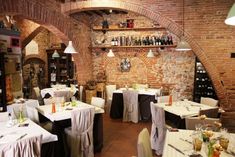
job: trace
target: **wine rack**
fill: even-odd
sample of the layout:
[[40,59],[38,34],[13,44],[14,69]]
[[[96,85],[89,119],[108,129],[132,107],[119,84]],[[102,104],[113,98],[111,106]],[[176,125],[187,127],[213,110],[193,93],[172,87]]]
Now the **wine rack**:
[[195,67],[195,73],[194,90],[194,96],[193,98],[195,102],[200,102],[201,97],[208,97],[212,98],[217,99],[217,96],[214,89],[212,82],[205,69],[201,62],[196,58]]
[[[64,52],[64,48],[60,48],[62,49],[49,49],[46,50],[48,59],[48,82],[49,86],[52,84],[60,83],[61,84],[66,84],[68,83],[68,79],[72,79],[73,77],[74,68],[72,60],[72,58],[71,54],[65,54]],[[60,57],[56,58],[53,58],[52,56],[55,50],[59,53]]]

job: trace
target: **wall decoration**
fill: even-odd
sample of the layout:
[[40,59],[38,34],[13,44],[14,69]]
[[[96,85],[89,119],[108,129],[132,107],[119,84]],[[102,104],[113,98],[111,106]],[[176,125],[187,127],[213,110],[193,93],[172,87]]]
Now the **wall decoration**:
[[121,60],[120,67],[122,72],[129,72],[131,67],[131,64],[129,59],[128,58],[124,58]]

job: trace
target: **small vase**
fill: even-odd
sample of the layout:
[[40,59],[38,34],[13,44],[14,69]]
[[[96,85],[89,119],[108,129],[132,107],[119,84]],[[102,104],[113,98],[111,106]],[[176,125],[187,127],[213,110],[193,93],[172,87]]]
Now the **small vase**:
[[24,118],[23,111],[19,111],[19,116],[18,121],[19,123],[23,123],[24,122]]

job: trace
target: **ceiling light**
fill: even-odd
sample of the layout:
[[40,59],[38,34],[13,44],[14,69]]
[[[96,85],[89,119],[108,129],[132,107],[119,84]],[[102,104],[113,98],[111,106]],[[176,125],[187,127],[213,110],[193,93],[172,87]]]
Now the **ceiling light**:
[[226,17],[225,23],[228,25],[235,25],[235,3],[234,3],[228,14],[227,19]]
[[110,49],[107,55],[107,57],[115,57],[114,53],[113,53],[112,49]]
[[148,58],[153,58],[154,56],[154,54],[151,49],[150,49],[147,55]]
[[64,49],[64,53],[77,53],[75,49],[72,44],[72,41],[69,41],[69,43],[65,50]]
[[52,55],[52,58],[59,58],[60,56],[58,52],[57,51],[56,49]]
[[187,51],[191,50],[191,48],[189,44],[183,39],[181,38],[180,42],[177,44],[176,51]]
[[[69,41],[68,45],[64,51],[64,53],[72,53],[70,54],[74,53],[78,53],[77,52],[73,46],[72,41]],[[71,13],[71,3],[72,3],[70,0],[70,11],[69,16]],[[71,31],[71,21],[69,21],[69,26]],[[71,34],[71,33],[70,32],[70,34]]]
[[184,35],[184,0],[183,1],[183,37],[181,37],[181,38],[178,44],[177,43],[176,51],[187,51],[191,50],[191,48],[189,44],[183,39]]

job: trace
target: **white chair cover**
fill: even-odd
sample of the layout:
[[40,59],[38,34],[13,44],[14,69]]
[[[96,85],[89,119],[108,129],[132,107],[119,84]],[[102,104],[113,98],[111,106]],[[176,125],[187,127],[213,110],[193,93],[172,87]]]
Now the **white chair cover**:
[[82,101],[83,95],[83,86],[81,86],[80,85],[79,90],[80,94],[79,92],[80,97],[80,101]]
[[0,112],[0,122],[8,121],[8,114],[10,113],[6,112]]
[[30,119],[36,123],[39,123],[39,117],[38,112],[36,108],[37,107],[39,106],[39,103],[37,102],[33,103],[30,103],[26,104],[26,111],[29,119]]
[[71,150],[71,157],[94,157],[93,148],[93,125],[94,115],[95,111],[93,107],[91,108],[85,108],[72,111],[71,119],[72,125],[72,127],[70,128],[66,128],[65,131],[67,135],[67,141],[69,146]]
[[139,134],[138,136],[137,149],[137,157],[153,157],[152,152],[151,146],[150,143],[150,138],[149,133],[147,129],[148,128],[144,128]]
[[159,98],[158,96],[158,101],[156,102],[161,103],[168,103],[169,101],[169,96],[160,96]]
[[97,97],[92,97],[91,101],[91,105],[99,107],[103,109],[104,109],[105,101],[103,98]]
[[165,138],[166,131],[165,122],[165,113],[164,109],[153,104],[155,103],[151,102],[150,104],[152,119],[151,136],[151,145],[152,149],[154,149],[156,154],[159,155],[161,155],[163,151],[164,142]]
[[0,147],[0,156],[3,157],[41,157],[41,146],[42,136],[33,136],[35,137],[26,138],[28,139],[23,139],[13,143],[6,144]]
[[108,114],[110,111],[112,101],[113,93],[116,89],[116,85],[106,85],[106,94],[107,96],[106,101]]
[[189,130],[195,130],[195,125],[198,124],[204,125],[206,124],[213,125],[215,121],[216,122],[220,122],[220,120],[216,118],[207,118],[203,120],[200,119],[200,117],[186,117],[185,119],[186,129]]
[[73,92],[71,91],[69,92],[65,90],[66,91],[61,90],[59,91],[54,91],[54,97],[65,97],[63,98],[67,101],[66,102],[70,101],[70,99],[73,95]]
[[131,121],[135,123],[138,123],[139,117],[138,96],[138,92],[133,90],[124,90],[123,93],[123,99],[124,103],[123,101],[124,106],[123,113],[123,120],[124,122],[129,121]]
[[50,105],[54,102],[55,102],[54,98],[50,97],[51,98],[45,98],[43,99],[44,103],[44,105]]
[[206,105],[215,107],[218,106],[218,100],[216,100],[212,98],[205,97],[201,97],[200,103]]

